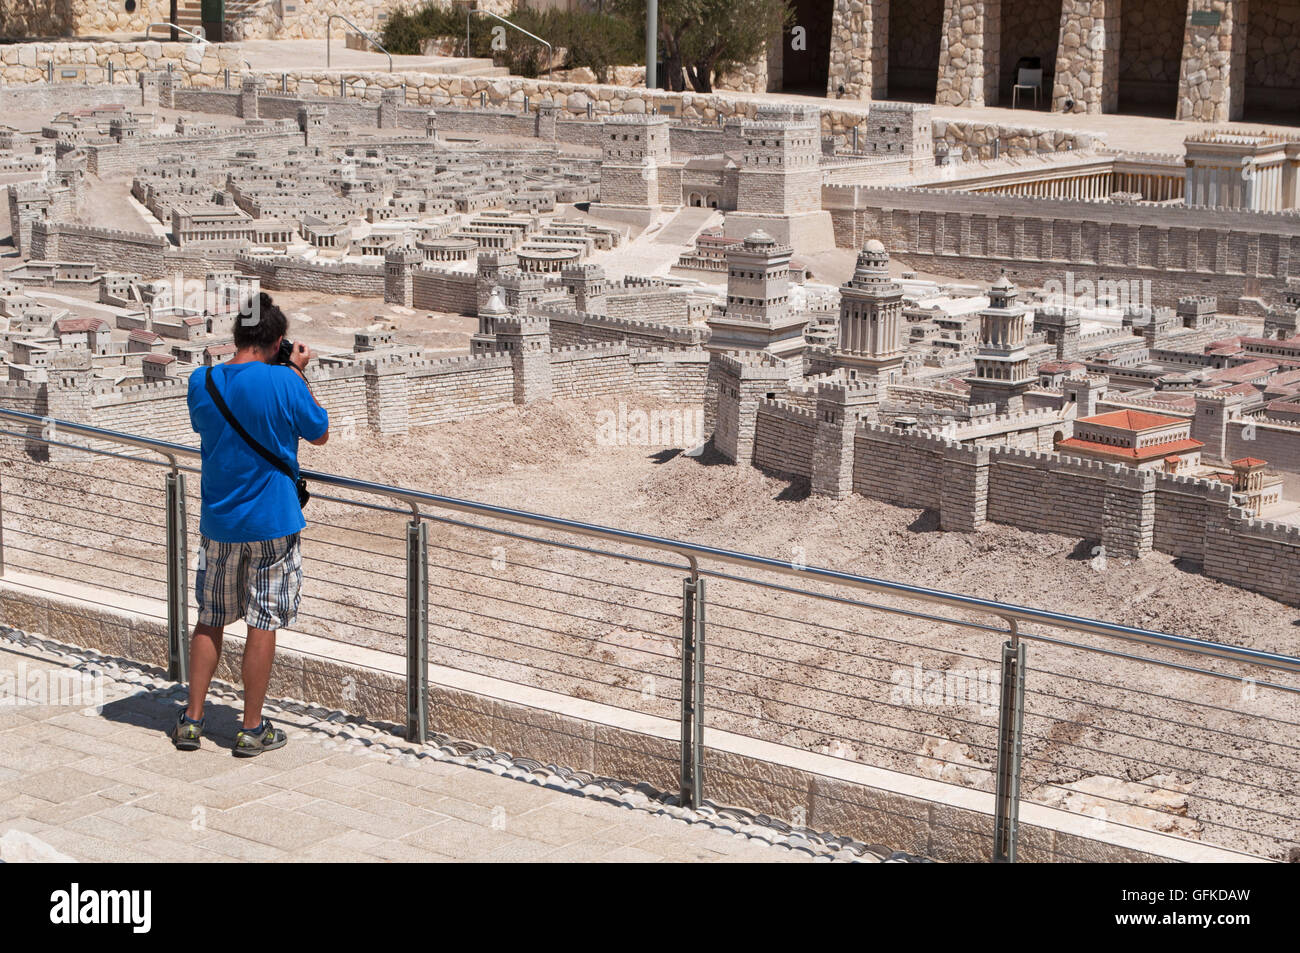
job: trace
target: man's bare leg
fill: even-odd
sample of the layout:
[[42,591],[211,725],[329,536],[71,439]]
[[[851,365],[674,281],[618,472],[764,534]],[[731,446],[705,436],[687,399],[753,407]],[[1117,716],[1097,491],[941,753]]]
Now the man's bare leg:
[[190,646],[189,671],[189,694],[186,716],[195,721],[202,720],[207,691],[219,662],[223,641],[223,627],[199,624],[195,626]]
[[262,708],[267,692],[276,643],[276,631],[249,627],[243,656],[242,675],[244,694],[244,704],[243,729],[257,728],[262,722]]

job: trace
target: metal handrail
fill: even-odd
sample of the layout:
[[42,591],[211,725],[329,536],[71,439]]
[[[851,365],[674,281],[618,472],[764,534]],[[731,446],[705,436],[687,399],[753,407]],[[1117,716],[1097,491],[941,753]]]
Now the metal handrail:
[[470,31],[471,15],[476,14],[489,17],[519,32],[546,47],[548,51],[547,64],[543,72],[550,72],[554,54],[554,48],[550,43],[506,19],[490,11],[467,8],[466,29],[466,56],[470,57]]
[[327,69],[331,65],[331,36],[332,22],[336,19],[342,20],[355,32],[388,56],[389,72],[393,71],[392,55],[378,41],[375,37],[360,28],[344,15],[338,14],[332,14],[327,19]]
[[[1019,623],[1033,623],[1293,672],[1300,672],[1300,658],[1117,624],[812,566],[797,566],[787,561],[473,501],[332,474],[303,470],[302,475],[312,482],[400,501],[418,516],[422,505],[574,534],[678,555],[695,571],[701,558],[803,578],[810,578],[872,592],[904,597],[995,617],[1011,625],[1013,638]],[[43,426],[53,425],[56,429],[163,455],[169,459],[201,457],[199,449],[189,446],[1,408],[0,417]]]
[[198,42],[206,44],[210,42],[206,38],[203,28],[200,25],[198,34],[176,24],[164,21],[148,23],[145,36],[148,40],[154,27],[162,27],[188,35]]

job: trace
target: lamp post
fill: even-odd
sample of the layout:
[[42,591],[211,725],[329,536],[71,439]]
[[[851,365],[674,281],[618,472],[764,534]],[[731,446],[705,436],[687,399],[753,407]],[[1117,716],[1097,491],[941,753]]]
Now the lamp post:
[[646,88],[651,91],[657,87],[657,0],[647,0],[646,39]]

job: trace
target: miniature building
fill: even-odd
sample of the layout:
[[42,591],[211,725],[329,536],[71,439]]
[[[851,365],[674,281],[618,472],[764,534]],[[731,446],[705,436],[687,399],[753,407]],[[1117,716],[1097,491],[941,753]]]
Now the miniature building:
[[980,313],[981,324],[980,345],[975,364],[975,375],[967,380],[971,387],[970,398],[972,403],[994,403],[1000,413],[1023,411],[1023,395],[1033,385],[1034,380],[1026,347],[1025,322],[1026,308],[1017,303],[1018,290],[1004,275],[989,289],[990,306]]
[[1056,449],[1059,453],[1116,463],[1139,469],[1155,469],[1173,472],[1181,472],[1199,464],[1204,442],[1190,437],[1191,423],[1188,419],[1135,410],[1122,410],[1076,419],[1072,437],[1056,442]]
[[789,305],[789,266],[792,250],[761,230],[751,234],[742,243],[728,250],[727,305],[707,320],[711,332],[710,347],[719,350],[764,351],[779,357],[801,354],[805,347],[803,332],[808,317],[791,313]]
[[1241,208],[1259,211],[1278,211],[1300,207],[1300,138],[1287,139],[1268,133],[1247,134],[1219,131],[1197,136],[1189,136],[1185,142],[1186,185],[1185,192],[1187,205],[1227,208]]
[[854,276],[840,288],[841,295],[838,344],[834,352],[835,364],[848,369],[851,378],[868,378],[890,383],[897,381],[904,360],[902,287],[889,277],[889,257],[880,241],[873,239],[866,242],[858,256]]

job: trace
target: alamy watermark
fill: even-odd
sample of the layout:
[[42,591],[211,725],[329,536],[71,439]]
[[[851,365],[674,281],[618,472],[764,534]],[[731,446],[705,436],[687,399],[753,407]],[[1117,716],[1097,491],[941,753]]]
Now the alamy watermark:
[[897,668],[891,674],[890,703],[901,706],[949,706],[977,708],[982,714],[989,715],[997,712],[1000,699],[1000,669],[993,668],[933,670],[924,668],[917,662],[910,668]]
[[163,283],[164,290],[161,305],[202,314],[237,314],[245,326],[255,326],[260,320],[260,298],[256,284],[237,281],[223,281],[200,279],[187,279],[179,271]]
[[1044,305],[1048,308],[1063,309],[1079,309],[1116,308],[1139,315],[1150,310],[1153,306],[1152,282],[1148,279],[1076,279],[1074,272],[1066,272],[1064,280],[1050,279],[1043,284]]
[[84,715],[97,715],[103,712],[105,696],[105,678],[101,672],[59,668],[44,669],[38,668],[29,669],[25,661],[20,661],[15,668],[0,669],[0,706],[53,706],[80,709]]
[[615,409],[600,410],[596,415],[596,441],[599,446],[653,446],[694,448],[703,443],[704,421],[702,408],[686,409],[679,408],[647,410],[630,408],[621,400]]

